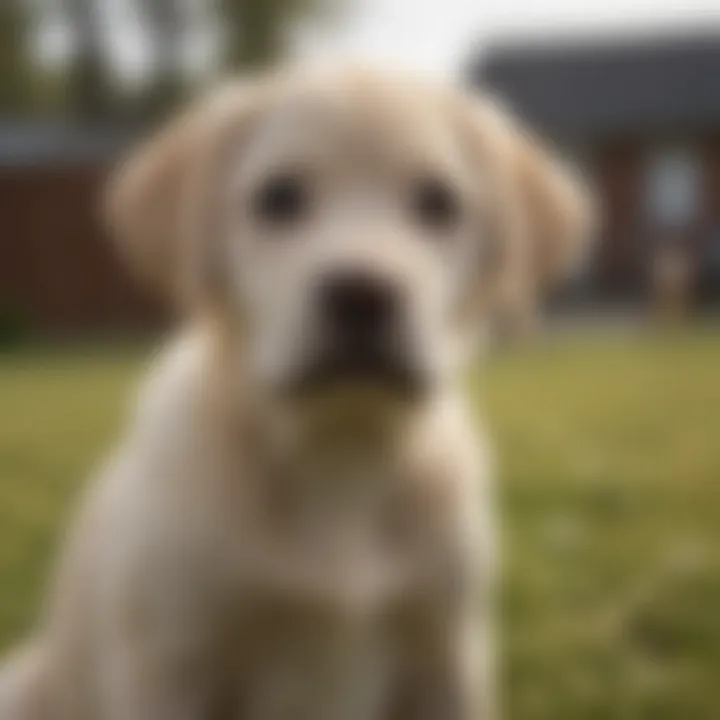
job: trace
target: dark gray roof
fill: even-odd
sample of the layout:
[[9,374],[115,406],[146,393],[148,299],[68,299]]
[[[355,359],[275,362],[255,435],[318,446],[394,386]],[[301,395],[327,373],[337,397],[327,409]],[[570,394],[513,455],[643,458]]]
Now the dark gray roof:
[[91,127],[61,123],[56,124],[18,121],[0,122],[0,166],[15,166],[74,163],[91,163],[112,159],[126,147],[133,135],[128,131],[115,128]]
[[720,33],[707,33],[615,40],[535,43],[505,42],[492,45],[476,60],[471,69],[473,82],[493,89],[530,122],[553,136],[582,138],[640,133],[686,132],[697,129],[720,129]]

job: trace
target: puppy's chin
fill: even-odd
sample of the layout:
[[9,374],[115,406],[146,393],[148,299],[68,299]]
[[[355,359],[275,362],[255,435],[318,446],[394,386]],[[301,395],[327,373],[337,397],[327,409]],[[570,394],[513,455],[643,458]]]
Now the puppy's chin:
[[295,399],[311,401],[315,400],[328,401],[336,400],[349,403],[365,405],[372,404],[406,404],[418,402],[429,392],[431,378],[422,369],[405,357],[356,352],[343,355],[327,354],[303,365],[286,386],[285,391]]

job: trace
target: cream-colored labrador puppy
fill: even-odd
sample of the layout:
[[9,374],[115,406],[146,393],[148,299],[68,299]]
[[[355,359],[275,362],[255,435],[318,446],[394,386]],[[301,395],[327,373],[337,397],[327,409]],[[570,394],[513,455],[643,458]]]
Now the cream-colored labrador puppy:
[[487,460],[472,426],[459,375],[478,333],[496,307],[527,296],[569,264],[587,227],[587,204],[569,176],[505,115],[485,100],[406,79],[389,79],[364,72],[291,72],[225,86],[162,131],[125,164],[112,189],[108,211],[121,248],[135,267],[178,301],[186,329],[164,352],[143,391],[128,433],[94,486],[69,539],[51,602],[34,642],[0,674],[1,720],[468,720],[490,716],[488,599],[493,555]]

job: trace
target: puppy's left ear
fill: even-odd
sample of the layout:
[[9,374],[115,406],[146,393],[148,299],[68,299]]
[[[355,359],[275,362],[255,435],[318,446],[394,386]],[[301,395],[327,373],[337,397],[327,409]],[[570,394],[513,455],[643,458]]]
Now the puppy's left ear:
[[489,100],[464,98],[463,120],[470,139],[470,149],[486,191],[483,200],[486,204],[484,211],[488,224],[483,242],[493,242],[499,260],[491,286],[491,303],[496,315],[516,315],[521,324],[533,315],[540,295],[572,273],[586,253],[595,227],[595,210],[591,193],[583,180],[499,105]]
[[539,288],[543,290],[565,279],[576,269],[586,253],[595,225],[595,211],[590,192],[583,179],[558,157],[554,157],[541,143],[526,130],[514,124],[508,124],[510,178],[522,218],[529,268]]

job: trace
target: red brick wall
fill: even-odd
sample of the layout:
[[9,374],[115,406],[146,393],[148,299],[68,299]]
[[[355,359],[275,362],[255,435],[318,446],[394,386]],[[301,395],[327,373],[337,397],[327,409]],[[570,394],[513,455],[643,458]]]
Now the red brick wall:
[[[597,274],[601,286],[609,296],[641,295],[646,291],[652,252],[658,239],[645,214],[644,200],[646,163],[656,145],[649,139],[642,139],[597,149],[594,161],[597,185],[602,204],[603,228],[597,255]],[[685,141],[693,148],[702,165],[704,190],[697,222],[685,230],[684,241],[692,256],[697,258],[699,278],[703,271],[701,265],[705,252],[702,244],[710,242],[712,227],[720,228],[720,136],[706,135]]]
[[636,144],[631,143],[602,149],[595,159],[596,180],[602,206],[602,229],[596,256],[596,274],[602,289],[608,295],[626,295],[636,293],[642,284],[643,265],[642,232],[641,222],[643,169],[642,154]]
[[0,312],[9,310],[29,325],[29,331],[47,334],[60,334],[149,329],[161,322],[162,314],[158,304],[145,295],[128,276],[102,232],[98,217],[99,199],[106,173],[102,167],[74,166],[0,168]]

